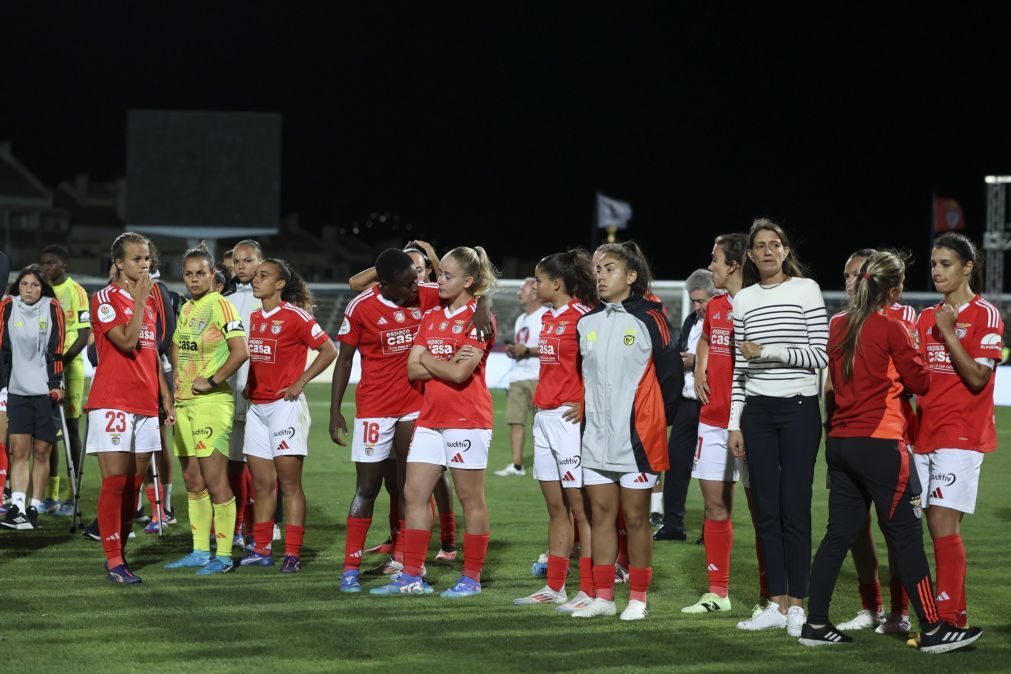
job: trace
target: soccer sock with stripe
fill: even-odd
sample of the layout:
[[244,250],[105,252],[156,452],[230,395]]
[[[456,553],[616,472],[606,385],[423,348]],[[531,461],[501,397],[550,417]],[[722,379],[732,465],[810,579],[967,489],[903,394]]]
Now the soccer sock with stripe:
[[431,530],[425,530],[401,528],[401,537],[403,541],[402,555],[403,553],[404,574],[411,576],[420,576],[421,570],[424,565],[431,537]]
[[439,514],[440,523],[441,545],[445,548],[455,548],[457,537],[455,513],[451,511]]
[[896,615],[908,615],[908,608],[909,598],[903,586],[901,578],[892,577],[889,582],[891,606],[891,614]]
[[213,515],[213,509],[208,490],[205,489],[199,492],[187,492],[188,508],[194,551],[207,552],[209,555],[210,549],[209,540]]
[[595,596],[594,589],[594,582],[592,557],[579,557],[580,591],[585,593],[588,597],[592,598]]
[[346,530],[344,564],[344,571],[360,569],[367,534],[373,518],[357,518],[348,516],[346,520]]
[[216,548],[218,557],[223,557],[230,558],[231,542],[236,516],[236,500],[234,497],[225,502],[218,504],[216,503],[212,504],[214,528],[217,544]]
[[944,621],[955,625],[960,605],[966,561],[963,541],[958,533],[934,540],[934,547],[936,566],[936,577],[937,605],[939,616]]
[[490,533],[486,534],[472,534],[464,532],[464,547],[463,554],[464,558],[463,567],[463,575],[475,581],[480,582],[484,563],[487,553],[490,537]]
[[[564,588],[568,572],[569,562],[569,558],[550,554],[549,553],[547,571],[547,586],[556,592],[560,592]],[[465,559],[466,557],[466,545],[465,547]]]
[[731,551],[733,543],[733,528],[731,519],[719,521],[706,518],[704,522],[704,542],[706,563],[709,582],[709,591],[721,597],[727,597],[729,584]]
[[240,533],[244,524],[245,508],[248,497],[245,478],[243,472],[235,472],[230,470],[228,473],[228,480],[236,502],[236,512],[234,530],[234,534]]
[[291,524],[286,524],[284,528],[285,555],[300,558],[305,528],[302,526]]
[[630,592],[629,596],[630,600],[636,600],[646,602],[648,589],[651,583],[652,575],[652,567],[643,567],[629,566],[629,586]]
[[858,583],[858,591],[861,598],[862,608],[875,614],[881,613],[883,609],[883,601],[880,583],[876,578],[873,583]]
[[110,569],[123,563],[120,529],[121,520],[120,512],[124,491],[128,481],[126,475],[104,476],[101,485],[97,508],[97,519],[102,545],[107,561],[107,568]]
[[608,565],[592,565],[592,574],[595,591],[595,597],[614,602],[615,564]]
[[256,522],[253,527],[254,537],[254,552],[261,555],[268,556],[271,554],[271,545],[273,536],[274,520],[271,519],[264,522]]

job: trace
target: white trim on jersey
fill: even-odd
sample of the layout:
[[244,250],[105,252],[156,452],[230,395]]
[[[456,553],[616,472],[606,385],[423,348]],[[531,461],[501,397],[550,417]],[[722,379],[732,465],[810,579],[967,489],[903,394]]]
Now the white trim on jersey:
[[302,317],[305,322],[309,322],[315,320],[311,313],[302,308],[287,302],[283,302],[282,305],[283,306],[294,312],[301,317]]
[[985,309],[987,313],[987,329],[994,329],[998,327],[1000,319],[999,312],[996,307],[983,298],[979,296],[977,304]]
[[358,295],[347,304],[344,311],[344,316],[348,316],[352,315],[354,310],[357,306],[360,303],[364,300],[369,298],[376,294],[374,288],[370,288]]

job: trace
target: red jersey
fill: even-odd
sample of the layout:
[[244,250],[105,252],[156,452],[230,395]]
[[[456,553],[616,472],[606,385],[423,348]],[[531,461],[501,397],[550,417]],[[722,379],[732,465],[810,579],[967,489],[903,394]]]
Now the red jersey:
[[540,409],[555,409],[567,402],[582,402],[583,390],[578,333],[576,327],[578,320],[591,309],[574,299],[558,309],[550,309],[544,313],[538,346],[540,366],[539,378],[533,401],[534,406]]
[[709,349],[706,371],[707,382],[709,387],[709,402],[700,408],[699,421],[713,427],[726,429],[729,425],[732,384],[735,356],[734,328],[732,314],[733,300],[729,293],[723,293],[711,299],[707,306],[702,328],[702,333],[708,341]]
[[476,307],[476,301],[473,301],[451,313],[447,307],[441,307],[431,310],[425,314],[415,341],[416,345],[425,347],[437,360],[449,361],[462,346],[467,345],[483,350],[484,354],[468,380],[460,385],[434,378],[425,382],[423,404],[416,425],[434,429],[493,428],[493,408],[491,396],[485,381],[485,370],[490,346],[494,343],[497,326],[493,320],[492,332],[487,341],[478,341],[475,329],[465,336],[464,330]]
[[[897,319],[908,331],[915,344],[919,342],[916,325],[917,317],[916,311],[913,307],[896,303],[885,308],[885,315]],[[902,410],[906,420],[906,433],[904,437],[905,444],[912,446],[918,424],[916,412],[912,404],[910,396],[904,395],[901,399]]]
[[279,306],[268,312],[261,308],[254,311],[250,318],[248,345],[250,356],[250,367],[248,381],[251,402],[260,404],[272,402],[283,398],[282,390],[295,382],[305,370],[309,349],[316,349],[329,338],[308,311],[283,301]]
[[415,307],[401,307],[383,298],[376,287],[367,290],[348,303],[338,337],[339,341],[356,347],[361,354],[362,376],[356,390],[356,416],[363,418],[398,417],[418,411],[421,407],[423,397],[420,389],[408,380],[406,367],[407,359],[424,313],[440,305],[438,285],[421,282],[419,286],[419,305]]
[[164,319],[157,314],[160,303],[155,299],[158,289],[154,288],[145,303],[139,338],[136,349],[126,354],[108,339],[108,331],[115,327],[128,324],[133,316],[135,303],[131,295],[123,288],[111,283],[91,298],[91,324],[98,356],[98,364],[88,396],[87,410],[112,409],[154,418],[159,414],[159,380],[160,362],[158,352],[158,327]]
[[882,313],[870,314],[862,325],[850,379],[845,378],[843,371],[845,359],[843,345],[848,328],[847,314],[843,312],[834,316],[830,322],[828,350],[830,374],[835,398],[835,409],[831,422],[830,437],[863,437],[906,440],[907,423],[903,407],[905,391],[920,395],[926,394],[930,386],[929,371],[905,324]]
[[[919,424],[915,445],[916,453],[927,453],[940,448],[955,448],[989,452],[996,449],[996,436],[993,399],[994,375],[990,376],[984,389],[976,394],[971,393],[953,367],[947,347],[936,330],[935,315],[938,306],[923,310],[917,326],[921,350],[930,368],[931,382],[929,394],[917,397]],[[973,359],[991,359],[999,363],[1002,357],[1003,322],[997,308],[978,295],[959,310],[954,330],[964,348]]]

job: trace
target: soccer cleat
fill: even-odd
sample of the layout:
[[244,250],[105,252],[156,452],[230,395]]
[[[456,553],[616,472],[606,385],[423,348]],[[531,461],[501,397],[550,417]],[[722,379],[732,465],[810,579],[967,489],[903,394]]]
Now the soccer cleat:
[[446,598],[464,598],[478,595],[482,592],[481,583],[466,576],[461,576],[450,588],[442,592],[440,596]]
[[567,602],[555,608],[555,612],[570,613],[576,610],[583,609],[589,606],[594,599],[585,593],[585,592],[581,591]]
[[58,507],[52,514],[58,517],[72,517],[74,514],[74,510],[73,501],[68,499],[61,503]]
[[233,538],[232,547],[238,549],[245,549],[245,540],[241,532],[238,533],[234,534]]
[[793,606],[788,609],[787,616],[787,632],[790,637],[800,637],[802,629],[806,621],[806,617],[804,609],[799,606]]
[[30,529],[37,529],[41,528],[39,520],[39,511],[33,506],[29,506],[25,514],[26,514],[28,520],[31,525]]
[[526,597],[518,598],[513,600],[514,605],[554,604],[559,605],[565,604],[568,599],[563,587],[561,591],[556,591],[546,585],[544,588]]
[[615,565],[615,584],[623,584],[627,583],[629,579],[629,575],[628,570],[620,565]]
[[853,638],[842,633],[835,626],[828,624],[820,628],[816,629],[805,622],[802,627],[799,642],[802,645],[812,647],[853,643]]
[[642,620],[646,618],[648,614],[646,602],[638,600],[632,599],[620,615],[620,620],[625,621],[631,621]]
[[525,469],[521,467],[517,469],[511,462],[504,469],[495,472],[496,476],[504,477],[515,476],[525,476]]
[[206,551],[193,551],[185,556],[175,561],[165,565],[165,569],[194,568],[202,568],[211,562],[210,552]]
[[51,514],[55,512],[59,507],[61,503],[50,497],[45,497],[42,501],[38,509],[40,513]]
[[779,606],[774,602],[769,602],[767,606],[756,616],[752,618],[738,623],[737,628],[742,630],[751,631],[755,631],[773,629],[784,629],[787,625],[787,616],[779,612]]
[[82,530],[82,536],[95,541],[100,541],[101,537],[99,531],[97,519],[95,519]]
[[663,514],[658,512],[652,512],[650,515],[650,526],[654,528],[658,528],[662,526],[663,522]]
[[164,515],[164,520],[166,524],[170,525],[174,525],[178,523],[177,519],[174,513],[174,510],[167,510],[166,508]]
[[343,593],[359,593],[362,589],[360,582],[360,575],[359,570],[355,569],[343,571],[341,578],[340,591]]
[[692,614],[700,614],[731,611],[731,602],[728,597],[721,597],[714,593],[709,592],[702,595],[700,599],[694,604],[681,609],[681,613]]
[[394,551],[394,546],[391,538],[387,538],[384,542],[371,548],[365,549],[364,554],[390,554]]
[[204,576],[228,573],[234,570],[234,561],[229,557],[222,558],[220,557],[215,557],[197,571],[195,575]]
[[262,555],[253,550],[247,552],[240,562],[240,566],[246,567],[249,566],[259,566],[263,567],[274,566],[274,561],[270,553]]
[[138,507],[138,508],[135,514],[134,521],[136,522],[145,524],[149,522],[151,519],[144,511],[143,507]]
[[371,589],[370,594],[378,596],[393,596],[417,594],[429,594],[433,593],[432,587],[419,576],[411,576],[401,573],[387,585]]
[[982,634],[982,629],[978,627],[964,629],[955,627],[943,621],[932,635],[924,631],[920,633],[919,648],[921,652],[936,654],[958,649],[968,646],[980,638]]
[[455,547],[449,546],[442,546],[436,556],[436,561],[455,561],[457,557],[457,551]]
[[302,567],[301,559],[299,557],[292,555],[285,555],[280,568],[280,573],[298,573]]
[[10,529],[21,530],[30,530],[34,528],[26,512],[22,513],[17,505],[11,505],[7,514],[4,519],[0,521],[0,525]]
[[884,622],[885,618],[884,613],[875,613],[866,609],[861,609],[853,619],[839,624],[836,629],[844,631],[854,631],[872,628],[875,628]]
[[378,565],[370,569],[365,572],[366,575],[393,575],[403,570],[403,564],[390,557],[386,560]]
[[686,541],[687,535],[683,528],[677,528],[667,525],[663,525],[653,533],[653,541]]
[[142,583],[141,578],[132,572],[125,563],[117,566],[111,569],[107,569],[107,574],[106,579],[110,582],[127,585],[132,584],[138,584]]
[[876,634],[908,634],[911,630],[911,622],[908,615],[889,614],[884,621],[879,624],[875,630]]
[[612,616],[616,614],[616,606],[614,600],[607,600],[600,598],[594,598],[587,607],[571,611],[571,616],[575,618],[592,618],[600,616]]
[[[159,534],[159,528],[158,521],[154,519],[151,519],[144,528],[143,531],[146,534]],[[167,519],[162,519],[162,531],[167,530],[169,523]]]

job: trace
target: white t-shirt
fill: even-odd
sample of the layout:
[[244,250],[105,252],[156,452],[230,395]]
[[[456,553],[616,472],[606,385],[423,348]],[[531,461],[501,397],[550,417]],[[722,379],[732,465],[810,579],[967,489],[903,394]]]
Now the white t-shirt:
[[[517,344],[523,344],[535,355],[538,350],[542,319],[548,308],[542,306],[530,314],[524,312],[519,315],[516,320],[513,340]],[[517,381],[534,380],[539,379],[539,358],[535,356],[514,361],[513,367],[510,373],[510,383]]]
[[[687,345],[687,351],[692,354],[697,354],[697,346],[701,337],[704,319],[700,318],[695,321],[690,330]],[[694,387],[694,367],[684,371],[684,385],[682,395],[684,398],[693,400],[697,399]]]

